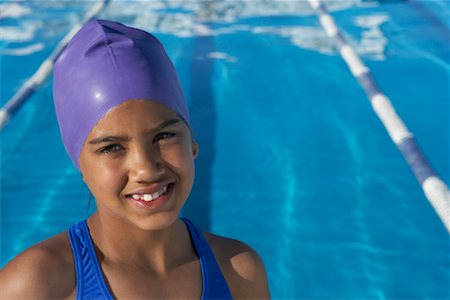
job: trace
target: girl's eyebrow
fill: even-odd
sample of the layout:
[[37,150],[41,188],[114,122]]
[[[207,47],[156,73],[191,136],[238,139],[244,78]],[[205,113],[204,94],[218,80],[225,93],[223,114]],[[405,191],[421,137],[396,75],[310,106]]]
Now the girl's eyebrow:
[[[89,141],[89,144],[93,144],[93,145],[107,142],[118,141],[128,141],[130,137],[124,136],[107,136],[105,137],[100,137]],[[151,133],[152,132],[156,132],[164,128],[180,122],[180,119],[170,119],[163,122],[154,128],[146,131],[145,134]]]

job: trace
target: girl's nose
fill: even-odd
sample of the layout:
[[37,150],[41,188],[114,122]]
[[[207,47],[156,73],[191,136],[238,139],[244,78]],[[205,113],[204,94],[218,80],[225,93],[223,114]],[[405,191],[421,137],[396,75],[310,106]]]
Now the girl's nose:
[[140,182],[144,183],[156,181],[160,179],[163,173],[164,169],[159,149],[158,147],[154,147],[142,145],[140,146],[136,146],[129,154],[129,175],[130,179],[136,182]]

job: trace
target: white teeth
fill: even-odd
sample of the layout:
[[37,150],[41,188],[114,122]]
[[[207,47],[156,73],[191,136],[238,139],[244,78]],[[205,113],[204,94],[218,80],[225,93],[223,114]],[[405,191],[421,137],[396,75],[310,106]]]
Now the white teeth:
[[157,197],[158,194],[156,193],[152,195],[148,194],[144,194],[143,199],[143,200],[148,201],[150,201],[154,199],[155,198],[157,198],[152,196],[156,194]]
[[148,201],[146,202],[152,201],[158,198],[163,194],[167,192],[168,186],[166,185],[159,191],[152,194],[135,194],[131,195],[132,198],[136,200],[141,200]]

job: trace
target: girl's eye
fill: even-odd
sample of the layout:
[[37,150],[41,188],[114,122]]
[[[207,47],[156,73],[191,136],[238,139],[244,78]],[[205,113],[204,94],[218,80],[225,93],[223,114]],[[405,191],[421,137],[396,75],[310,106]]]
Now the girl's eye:
[[100,153],[103,154],[107,154],[113,152],[113,153],[121,151],[124,148],[121,145],[117,144],[113,144],[108,146],[107,146],[101,149],[100,148]]
[[167,132],[162,132],[158,134],[155,137],[153,142],[157,142],[162,139],[167,139],[172,137],[176,135],[175,133]]

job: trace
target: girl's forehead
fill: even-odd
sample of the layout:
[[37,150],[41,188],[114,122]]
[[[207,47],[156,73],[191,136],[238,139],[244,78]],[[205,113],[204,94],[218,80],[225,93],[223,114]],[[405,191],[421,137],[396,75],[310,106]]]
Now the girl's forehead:
[[107,112],[103,118],[107,117],[126,118],[144,118],[149,121],[153,120],[157,121],[163,118],[170,116],[177,116],[176,112],[164,105],[154,101],[141,99],[140,100],[136,100],[128,100],[117,106],[111,109]]
[[182,125],[184,123],[177,113],[164,105],[153,101],[141,99],[137,100],[133,99],[134,100],[128,100],[108,111],[100,120],[97,125],[92,128],[90,136],[104,133],[114,131],[126,132],[136,130],[153,130],[175,124]]

